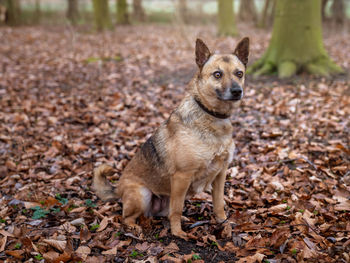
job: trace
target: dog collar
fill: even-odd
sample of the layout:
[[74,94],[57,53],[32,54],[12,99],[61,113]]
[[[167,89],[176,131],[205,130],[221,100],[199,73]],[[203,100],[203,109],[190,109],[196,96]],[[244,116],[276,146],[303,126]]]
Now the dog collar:
[[230,117],[230,115],[226,114],[219,113],[215,111],[212,111],[210,110],[206,107],[196,98],[193,99],[197,102],[196,103],[200,106],[200,108],[210,115],[216,118],[222,119],[226,119]]

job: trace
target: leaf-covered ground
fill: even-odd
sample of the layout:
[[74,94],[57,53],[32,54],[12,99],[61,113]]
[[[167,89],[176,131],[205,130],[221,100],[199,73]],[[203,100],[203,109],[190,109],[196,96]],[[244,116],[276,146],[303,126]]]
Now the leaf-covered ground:
[[[350,87],[347,75],[328,80],[302,76],[293,80],[280,82],[273,78],[248,79],[243,101],[239,103],[232,117],[237,153],[227,176],[225,195],[229,220],[225,225],[214,224],[210,194],[204,193],[186,202],[183,217],[183,228],[192,236],[188,242],[171,237],[167,218],[139,219],[145,233],[139,236],[126,230],[122,224],[120,203],[102,203],[90,189],[92,168],[101,163],[107,163],[116,167],[116,174],[109,179],[114,183],[137,149],[168,116],[184,95],[186,84],[195,71],[193,44],[196,36],[202,37],[212,49],[230,52],[240,38],[216,38],[215,28],[203,27],[178,28],[170,26],[128,26],[102,34],[77,32],[69,28],[46,28],[42,27],[0,28],[0,261],[15,262],[28,260],[54,262],[235,262],[350,262]],[[348,71],[350,58],[349,35],[328,32],[325,36],[325,45],[331,56],[340,65]],[[264,31],[240,27],[241,36],[249,35],[252,41],[251,60],[258,59],[268,44],[269,34]]]

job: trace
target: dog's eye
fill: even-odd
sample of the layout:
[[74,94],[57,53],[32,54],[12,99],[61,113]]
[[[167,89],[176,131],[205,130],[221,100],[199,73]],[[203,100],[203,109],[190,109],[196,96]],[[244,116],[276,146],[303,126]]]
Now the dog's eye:
[[215,71],[213,74],[213,75],[216,79],[220,79],[222,76],[222,72],[218,71]]
[[242,78],[243,76],[243,72],[242,71],[239,71],[235,72],[235,74],[238,78]]

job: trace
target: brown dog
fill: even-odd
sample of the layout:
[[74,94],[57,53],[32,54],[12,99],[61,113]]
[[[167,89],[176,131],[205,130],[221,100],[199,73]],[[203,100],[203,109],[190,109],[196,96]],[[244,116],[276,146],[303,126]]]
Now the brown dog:
[[235,103],[243,97],[243,87],[249,51],[249,38],[244,38],[238,44],[233,54],[212,54],[202,40],[196,39],[196,62],[199,68],[198,72],[189,84],[190,92],[170,116],[143,145],[126,167],[116,187],[114,187],[104,177],[113,171],[111,167],[102,165],[94,170],[93,187],[99,197],[104,200],[121,198],[123,205],[123,216],[125,224],[137,228],[136,219],[143,214],[147,216],[157,215],[164,216],[168,215],[170,221],[172,234],[185,239],[187,234],[181,229],[181,217],[185,199],[203,191],[211,190],[212,194],[214,211],[218,222],[223,222],[226,218],[224,207],[224,183],[228,166],[232,160],[235,146],[232,137],[232,127],[229,119]]

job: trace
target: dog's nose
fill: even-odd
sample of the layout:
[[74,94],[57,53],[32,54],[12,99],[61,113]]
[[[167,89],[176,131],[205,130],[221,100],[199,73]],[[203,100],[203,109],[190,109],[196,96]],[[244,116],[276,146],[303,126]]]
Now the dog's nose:
[[231,87],[230,91],[233,97],[236,98],[241,98],[242,92],[242,88],[236,85],[235,85]]

